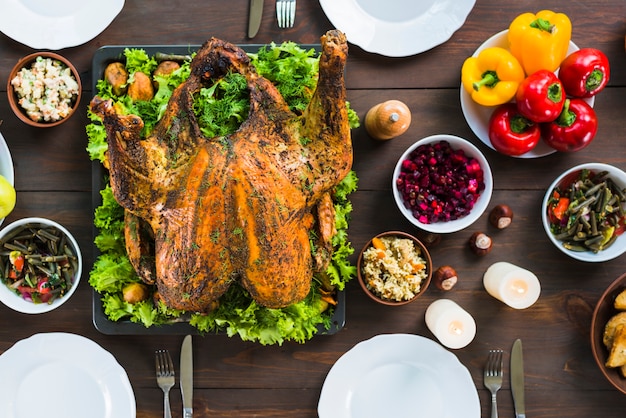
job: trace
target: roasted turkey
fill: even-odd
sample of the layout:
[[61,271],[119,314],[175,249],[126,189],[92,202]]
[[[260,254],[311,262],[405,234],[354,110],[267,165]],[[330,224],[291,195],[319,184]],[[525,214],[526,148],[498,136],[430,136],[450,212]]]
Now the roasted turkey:
[[[275,86],[267,79],[258,75],[245,52],[235,45],[213,38],[204,44],[193,59],[189,78],[174,91],[164,115],[148,138],[141,138],[143,123],[139,116],[118,114],[111,101],[94,98],[90,108],[102,117],[107,133],[110,181],[114,197],[126,211],[126,246],[130,261],[144,281],[156,284],[160,296],[167,306],[194,312],[209,312],[232,283],[239,282],[257,303],[270,308],[280,308],[302,300],[308,294],[313,274],[326,268],[332,252],[331,238],[334,234],[334,209],[331,195],[334,188],[348,173],[352,165],[352,148],[345,100],[344,69],[347,56],[347,42],[340,31],[330,31],[322,37],[318,85],[308,108],[300,116],[291,112]],[[226,75],[230,70],[245,75],[250,96],[249,116],[235,133],[225,137],[207,138],[202,135],[193,111],[194,94],[201,88]]]

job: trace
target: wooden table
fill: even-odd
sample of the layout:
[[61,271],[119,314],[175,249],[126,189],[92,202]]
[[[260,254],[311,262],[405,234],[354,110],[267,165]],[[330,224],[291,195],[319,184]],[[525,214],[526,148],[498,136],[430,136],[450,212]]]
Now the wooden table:
[[[333,336],[320,336],[305,344],[287,343],[281,346],[262,346],[222,336],[195,337],[195,416],[272,417],[315,417],[320,390],[328,371],[337,359],[357,343],[382,333],[409,333],[434,338],[424,323],[426,305],[440,297],[452,298],[472,313],[478,324],[477,338],[466,348],[453,351],[470,371],[479,394],[484,417],[489,413],[489,395],[482,383],[482,371],[488,348],[503,348],[508,354],[515,338],[523,338],[526,364],[526,395],[528,416],[555,417],[623,417],[626,398],[605,381],[591,355],[589,332],[592,309],[604,288],[625,271],[626,255],[602,264],[584,264],[564,256],[547,240],[540,222],[540,202],[548,185],[560,172],[581,162],[602,161],[626,169],[624,138],[626,130],[626,55],[624,51],[626,3],[622,0],[504,2],[499,0],[479,0],[463,26],[444,44],[422,54],[404,58],[386,58],[351,47],[347,70],[348,99],[362,118],[371,106],[388,99],[401,99],[409,105],[414,119],[408,133],[385,144],[370,139],[362,127],[354,131],[354,167],[361,181],[353,198],[354,212],[349,235],[357,250],[375,233],[394,229],[416,232],[393,205],[389,179],[397,158],[411,142],[431,134],[448,133],[469,139],[487,155],[496,180],[491,206],[505,202],[515,210],[513,226],[498,232],[488,225],[486,214],[467,230],[446,236],[431,252],[435,265],[453,264],[461,280],[451,292],[444,294],[431,287],[421,301],[401,308],[380,307],[365,297],[355,280],[347,286],[347,317],[344,329]],[[537,12],[545,7],[569,14],[573,24],[573,40],[579,47],[595,47],[607,53],[613,69],[609,86],[595,101],[600,125],[596,140],[585,150],[572,154],[554,154],[538,159],[514,159],[495,153],[476,138],[464,120],[458,100],[461,64],[487,37],[508,27],[508,23],[521,12]],[[57,129],[30,129],[9,111],[5,88],[9,71],[17,60],[33,50],[0,34],[0,119],[4,119],[0,128],[9,145],[14,160],[18,206],[5,222],[28,216],[49,217],[65,225],[81,242],[86,270],[77,293],[62,308],[47,314],[29,317],[0,305],[0,352],[34,333],[60,331],[85,335],[110,351],[127,371],[136,396],[138,417],[157,417],[162,415],[162,394],[154,379],[154,349],[165,348],[178,357],[182,336],[106,336],[97,331],[92,324],[92,291],[87,282],[93,259],[92,237],[91,164],[85,151],[87,118],[83,111]],[[91,97],[91,61],[94,51],[102,45],[200,44],[213,35],[239,44],[289,40],[314,44],[331,25],[316,1],[299,1],[295,28],[280,31],[276,26],[274,2],[266,0],[260,32],[252,41],[246,38],[248,1],[208,2],[156,1],[130,1],[105,31],[87,44],[59,51],[77,65],[85,88],[83,99],[85,107]],[[541,299],[530,309],[516,312],[490,297],[482,287],[482,274],[495,261],[508,261],[535,271],[543,286]],[[495,245],[493,251],[483,259],[475,256],[465,247],[469,236],[480,229],[492,235]],[[514,416],[508,376],[499,395],[500,417]],[[178,385],[171,391],[174,416],[182,416]]]

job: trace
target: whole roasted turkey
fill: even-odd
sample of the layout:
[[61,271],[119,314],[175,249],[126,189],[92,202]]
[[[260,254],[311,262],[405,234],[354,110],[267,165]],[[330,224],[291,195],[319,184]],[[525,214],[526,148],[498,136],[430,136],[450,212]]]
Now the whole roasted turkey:
[[[257,74],[244,50],[214,37],[202,46],[191,63],[191,76],[174,91],[164,115],[149,137],[141,139],[142,121],[138,116],[117,114],[112,102],[93,98],[91,109],[101,116],[107,132],[110,181],[115,198],[126,211],[126,247],[131,262],[144,281],[156,284],[161,298],[169,307],[197,312],[209,312],[231,284],[238,281],[257,303],[272,308],[284,307],[301,300],[309,293],[313,272],[326,269],[332,252],[331,239],[335,232],[332,193],[334,187],[347,175],[352,165],[352,148],[345,101],[346,95],[343,74],[348,51],[345,36],[338,31],[330,31],[321,38],[322,50],[317,88],[307,109],[301,116],[292,113],[273,84]],[[193,96],[201,88],[226,75],[230,70],[245,75],[250,96],[250,115],[235,133],[226,137],[208,138],[202,135],[193,111]]]

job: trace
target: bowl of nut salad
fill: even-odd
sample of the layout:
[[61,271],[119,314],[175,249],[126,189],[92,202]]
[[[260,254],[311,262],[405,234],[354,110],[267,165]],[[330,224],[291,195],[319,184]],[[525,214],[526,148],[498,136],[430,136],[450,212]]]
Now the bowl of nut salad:
[[8,100],[11,108],[17,117],[28,125],[39,127],[51,127],[59,125],[65,121],[75,112],[79,105],[82,91],[82,87],[79,74],[71,62],[58,54],[50,52],[38,52],[29,55],[19,60],[10,73],[7,84]]

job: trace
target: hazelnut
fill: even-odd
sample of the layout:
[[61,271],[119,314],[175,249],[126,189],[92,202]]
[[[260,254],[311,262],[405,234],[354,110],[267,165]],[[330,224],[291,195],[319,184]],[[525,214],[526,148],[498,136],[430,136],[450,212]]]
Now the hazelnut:
[[513,219],[513,211],[507,204],[501,204],[494,207],[490,213],[489,218],[490,223],[494,226],[499,229],[503,229],[509,226]]
[[433,275],[433,279],[435,284],[438,289],[446,291],[450,290],[454,287],[458,280],[457,274],[455,270],[450,266],[441,266],[435,271]]
[[479,256],[483,256],[490,252],[492,247],[492,241],[490,237],[485,234],[481,232],[476,232],[469,238],[469,245],[472,250]]

